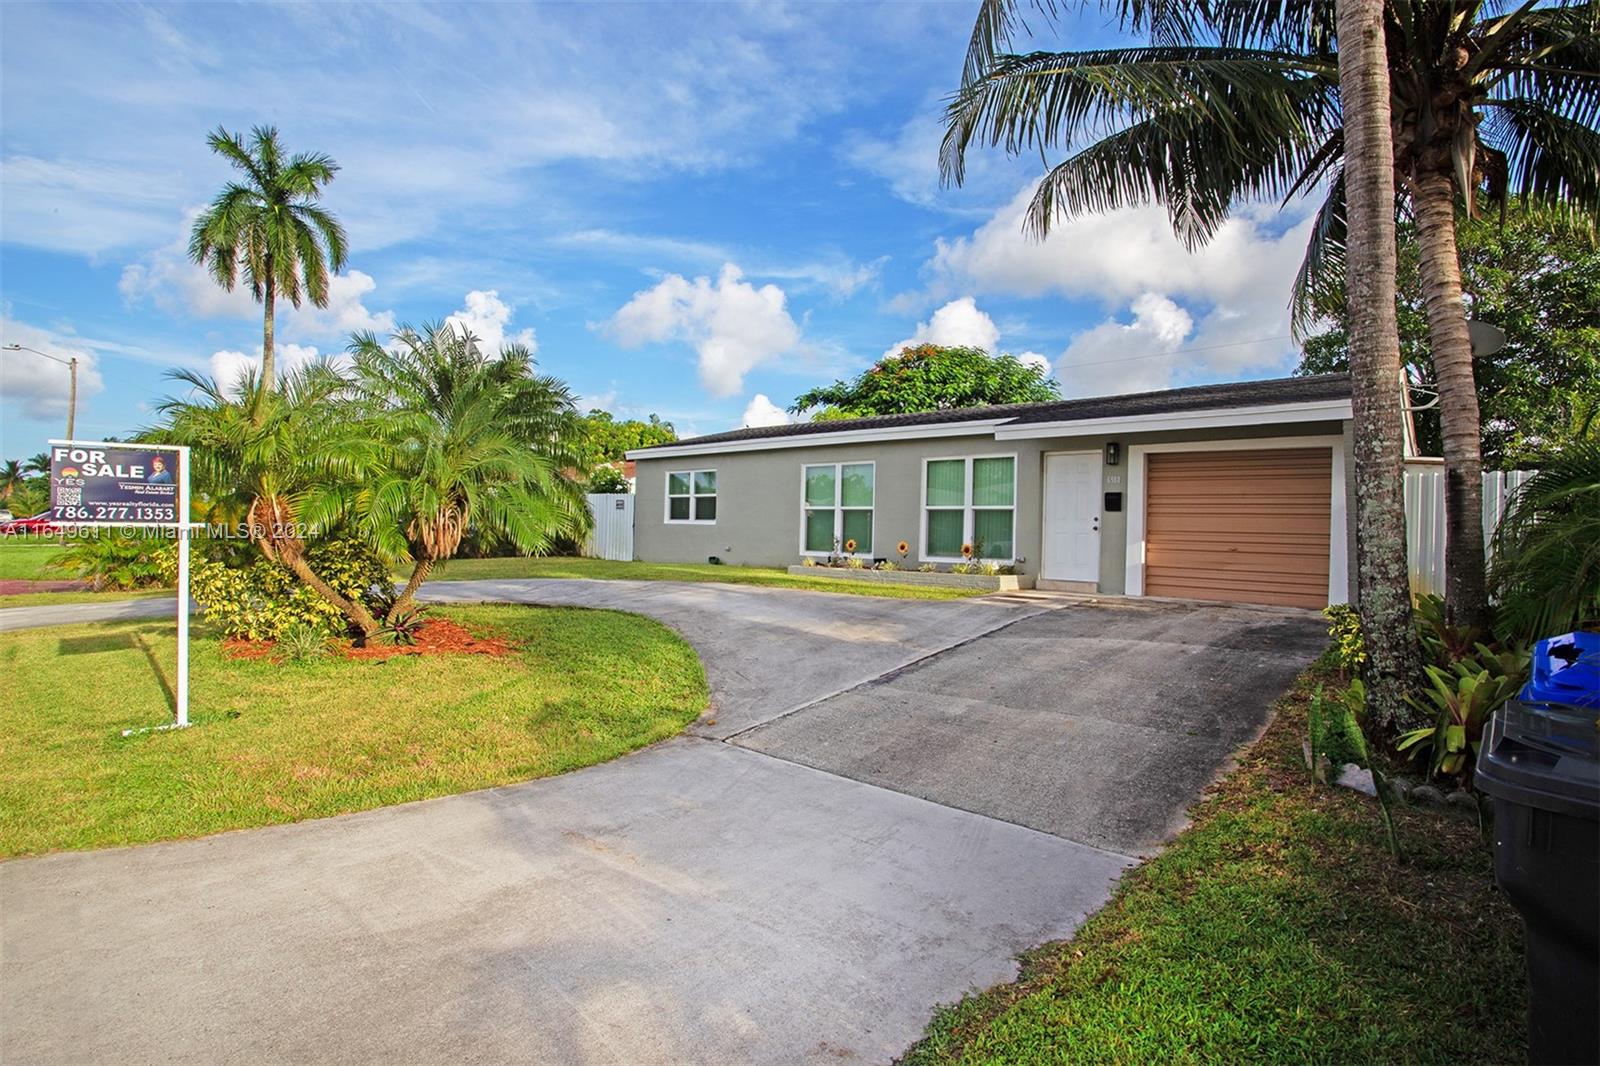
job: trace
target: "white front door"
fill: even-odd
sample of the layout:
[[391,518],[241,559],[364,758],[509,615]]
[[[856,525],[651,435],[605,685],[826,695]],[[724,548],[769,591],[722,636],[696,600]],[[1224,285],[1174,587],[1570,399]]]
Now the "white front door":
[[1045,458],[1045,491],[1043,525],[1043,556],[1041,577],[1055,580],[1097,582],[1099,575],[1100,543],[1101,455],[1097,452],[1047,454]]

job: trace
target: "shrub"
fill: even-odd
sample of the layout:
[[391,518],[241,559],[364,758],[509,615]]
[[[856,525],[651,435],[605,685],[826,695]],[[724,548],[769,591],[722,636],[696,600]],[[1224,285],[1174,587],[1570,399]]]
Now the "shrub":
[[329,654],[328,634],[323,628],[302,622],[293,622],[285,628],[278,639],[278,646],[287,661],[294,663],[304,663],[324,657]]
[[95,591],[110,589],[126,590],[159,586],[166,582],[168,571],[176,575],[176,542],[144,537],[113,536],[106,530],[88,529],[83,536],[72,539],[60,557],[49,564],[50,568],[87,580]]
[[1371,757],[1364,730],[1366,692],[1362,681],[1355,679],[1332,699],[1325,698],[1323,685],[1316,686],[1308,706],[1308,737],[1314,776],[1321,757],[1327,758],[1335,774],[1347,762],[1368,769],[1372,775],[1381,819],[1392,856],[1399,862],[1402,854],[1390,807],[1391,786],[1382,768]]
[[[338,608],[300,581],[286,568],[262,558],[245,567],[229,567],[222,563],[201,559],[191,560],[191,594],[205,609],[208,619],[218,624],[227,636],[249,640],[277,640],[296,623],[311,626],[327,636],[342,634],[346,624]],[[379,593],[393,588],[389,573],[375,553],[358,540],[338,539],[313,544],[305,554],[308,565],[342,595],[363,599],[370,607],[379,603]]]
[[599,466],[592,471],[588,480],[587,491],[591,493],[627,494],[633,490],[623,472],[612,466]]
[[1350,604],[1334,604],[1325,608],[1322,613],[1329,623],[1328,633],[1333,643],[1332,651],[1341,671],[1347,676],[1358,673],[1366,660],[1363,634],[1358,612]]
[[858,556],[850,556],[845,559],[843,565],[847,568],[860,570],[866,568],[867,564],[866,560]]
[[875,565],[875,569],[887,572],[897,571],[901,568],[894,560],[879,560]]
[[1524,649],[1497,651],[1479,643],[1476,657],[1465,657],[1445,668],[1431,664],[1425,668],[1429,683],[1420,696],[1407,695],[1408,702],[1433,717],[1432,724],[1406,732],[1399,739],[1397,750],[1407,751],[1415,758],[1426,759],[1429,775],[1452,778],[1469,785],[1482,733],[1489,716],[1520,689],[1528,673],[1529,657]]
[[1323,686],[1319,685],[1314,691],[1308,706],[1307,728],[1312,762],[1314,768],[1319,758],[1326,758],[1335,771],[1347,763],[1365,766],[1367,762],[1360,723],[1364,712],[1365,690],[1361,681],[1354,679],[1347,688],[1338,691],[1329,698],[1325,696]]
[[938,572],[938,568],[936,564],[929,562],[921,563],[917,568],[918,572],[927,573],[933,573]]

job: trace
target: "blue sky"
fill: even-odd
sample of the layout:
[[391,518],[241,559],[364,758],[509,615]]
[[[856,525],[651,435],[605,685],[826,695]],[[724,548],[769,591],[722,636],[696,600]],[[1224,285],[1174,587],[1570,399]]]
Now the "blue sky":
[[[353,249],[328,309],[280,313],[279,356],[289,362],[341,351],[350,331],[456,317],[491,346],[523,340],[589,404],[632,417],[656,411],[688,434],[776,420],[795,393],[860,369],[907,339],[976,344],[1048,362],[1069,396],[1284,374],[1295,363],[1283,305],[1305,239],[1305,211],[1245,210],[1200,254],[1184,252],[1157,208],[1069,221],[1043,244],[1024,238],[1019,217],[1042,163],[985,152],[973,160],[966,188],[941,190],[936,176],[941,97],[955,85],[976,4],[742,4],[454,5],[0,4],[0,340],[81,358],[78,437],[125,433],[151,421],[151,403],[175,389],[163,372],[179,365],[228,376],[259,356],[260,312],[243,291],[225,294],[183,259],[191,217],[230,175],[203,143],[210,128],[276,124],[289,148],[328,152],[343,168],[323,201],[345,222]],[[26,353],[0,352],[0,455],[29,456],[64,429],[65,369]],[[1065,48],[1115,42],[1116,30],[1091,13],[1061,26]]]

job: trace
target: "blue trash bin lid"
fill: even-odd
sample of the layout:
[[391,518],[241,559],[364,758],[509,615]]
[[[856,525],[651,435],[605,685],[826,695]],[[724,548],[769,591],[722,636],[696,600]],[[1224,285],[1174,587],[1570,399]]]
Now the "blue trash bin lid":
[[1574,632],[1537,641],[1532,660],[1532,676],[1519,694],[1524,703],[1545,703],[1590,708],[1600,708],[1600,633]]

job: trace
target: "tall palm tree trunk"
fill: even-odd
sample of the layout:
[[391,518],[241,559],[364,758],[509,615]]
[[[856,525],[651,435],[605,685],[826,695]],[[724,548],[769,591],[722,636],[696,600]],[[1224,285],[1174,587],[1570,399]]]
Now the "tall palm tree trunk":
[[1462,298],[1461,272],[1456,237],[1455,191],[1451,177],[1441,172],[1423,172],[1412,177],[1410,193],[1417,221],[1419,268],[1429,325],[1429,337],[1439,392],[1446,480],[1446,602],[1449,619],[1456,625],[1484,626],[1488,620],[1482,511],[1481,426],[1470,339]]
[[263,358],[260,385],[252,404],[251,419],[258,425],[262,417],[262,405],[267,394],[272,391],[275,384],[275,352],[274,348],[276,287],[272,269],[272,258],[269,254],[266,258],[266,274],[263,298],[264,317],[263,322]]
[[1404,696],[1420,675],[1420,656],[1412,621],[1403,507],[1399,338],[1395,305],[1396,257],[1390,92],[1383,22],[1383,0],[1338,0],[1339,67],[1343,112],[1348,225],[1347,294],[1350,325],[1349,361],[1352,373],[1357,531],[1357,596],[1367,653],[1366,676],[1370,718],[1381,730],[1392,731],[1408,717]]
[[387,620],[393,620],[411,608],[416,593],[437,562],[432,558],[424,556],[417,560],[408,582],[389,610]]

